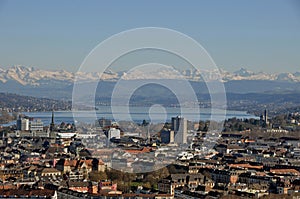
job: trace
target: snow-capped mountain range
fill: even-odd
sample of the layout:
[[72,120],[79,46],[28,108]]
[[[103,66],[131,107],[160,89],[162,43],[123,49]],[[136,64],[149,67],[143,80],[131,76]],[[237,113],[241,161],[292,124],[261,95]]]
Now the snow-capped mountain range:
[[[37,68],[21,66],[14,66],[6,69],[2,68],[0,68],[0,82],[5,83],[9,81],[13,81],[17,82],[22,85],[26,85],[39,86],[42,82],[49,81],[55,81],[74,82],[75,78],[79,80],[86,81],[94,81],[98,80],[101,76],[99,73],[88,73],[76,72],[78,73],[69,72],[65,70],[56,70],[56,71],[37,69]],[[117,74],[109,73],[104,73],[101,78],[106,79],[113,79],[117,77]]]
[[64,70],[50,71],[52,70],[44,70],[31,67],[19,66],[14,66],[7,68],[0,68],[0,83],[4,84],[11,81],[18,83],[24,86],[26,85],[37,86],[51,82],[58,82],[73,83],[75,79],[86,82],[102,80],[115,81],[120,78],[128,80],[145,79],[152,79],[163,78],[172,79],[183,78],[194,81],[203,81],[203,79],[210,81],[219,80],[226,82],[234,80],[266,80],[277,81],[300,82],[300,72],[290,73],[280,73],[268,74],[263,72],[255,73],[243,68],[232,73],[221,69],[218,74],[216,71],[206,71],[186,70],[178,72],[172,69],[165,68],[159,71],[155,71],[145,72],[137,70],[129,72],[118,72],[108,71],[103,74],[92,72],[71,72]]

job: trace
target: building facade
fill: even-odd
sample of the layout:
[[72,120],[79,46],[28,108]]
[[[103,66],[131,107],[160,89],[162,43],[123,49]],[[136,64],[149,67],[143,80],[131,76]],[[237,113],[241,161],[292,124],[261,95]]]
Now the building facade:
[[171,130],[173,130],[175,135],[175,143],[180,144],[186,144],[187,142],[187,120],[185,118],[178,116],[176,117],[172,117],[172,123]]

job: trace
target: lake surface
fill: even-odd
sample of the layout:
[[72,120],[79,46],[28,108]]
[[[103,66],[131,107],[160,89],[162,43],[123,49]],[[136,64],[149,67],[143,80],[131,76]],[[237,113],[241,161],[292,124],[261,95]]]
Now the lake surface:
[[[230,118],[234,117],[239,118],[258,118],[255,116],[242,111],[237,111],[227,110],[224,116],[224,110],[215,110],[212,118],[211,115],[211,110],[208,108],[201,108],[200,111],[196,108],[163,107],[158,106],[152,107],[130,107],[129,109],[125,106],[121,106],[115,107],[112,114],[111,106],[99,106],[97,111],[77,111],[73,113],[72,111],[55,111],[54,114],[55,123],[58,124],[62,122],[68,123],[81,122],[90,123],[94,123],[96,119],[104,118],[113,120],[114,121],[118,121],[122,120],[131,121],[131,120],[137,123],[141,123],[144,119],[153,123],[161,123],[166,121],[170,122],[171,118],[176,116],[181,115],[185,118],[192,121],[207,120],[214,119],[212,120],[220,121],[226,118]],[[52,112],[22,112],[26,115],[32,117],[36,119],[41,119],[44,123],[44,125],[49,125],[51,121]],[[15,121],[10,123],[4,126],[15,124]]]

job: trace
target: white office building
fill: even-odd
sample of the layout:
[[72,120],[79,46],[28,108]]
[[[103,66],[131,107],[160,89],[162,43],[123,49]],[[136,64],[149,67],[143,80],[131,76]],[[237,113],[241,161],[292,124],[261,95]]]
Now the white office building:
[[108,139],[110,139],[114,137],[115,138],[120,139],[120,130],[115,128],[110,128],[108,132]]
[[112,128],[109,129],[107,136],[107,144],[106,142],[107,147],[109,147],[111,142],[110,141],[111,138],[115,138],[120,139],[120,134],[121,134],[120,130],[112,127]]
[[34,131],[35,132],[39,131],[43,131],[43,123],[40,119],[36,119],[38,120],[30,121],[30,126],[29,124],[30,128],[30,131]]

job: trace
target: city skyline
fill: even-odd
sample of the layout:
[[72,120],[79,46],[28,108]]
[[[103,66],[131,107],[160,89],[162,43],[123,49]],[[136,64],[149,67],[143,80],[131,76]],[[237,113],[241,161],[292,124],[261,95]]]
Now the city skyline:
[[230,71],[235,71],[242,67],[246,68],[255,72],[295,72],[300,70],[298,53],[300,45],[300,7],[297,1],[262,1],[241,2],[232,0],[224,2],[218,1],[209,2],[199,1],[193,1],[188,4],[176,1],[152,2],[143,2],[133,1],[129,3],[121,2],[100,2],[92,1],[88,2],[74,1],[59,2],[59,1],[41,3],[37,1],[0,1],[0,39],[1,45],[0,49],[1,67],[16,65],[32,66],[42,69],[64,69],[70,71],[77,71],[80,65],[88,53],[103,40],[115,34],[129,29],[143,27],[161,27],[173,29],[183,33],[193,38],[205,48],[220,68]]
[[0,198],[102,199],[115,198],[171,199],[210,198],[300,198],[300,57],[300,0],[261,0],[241,1],[237,0],[147,1],[99,1],[95,0],[41,1],[0,0],[0,192]]

